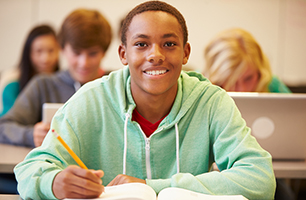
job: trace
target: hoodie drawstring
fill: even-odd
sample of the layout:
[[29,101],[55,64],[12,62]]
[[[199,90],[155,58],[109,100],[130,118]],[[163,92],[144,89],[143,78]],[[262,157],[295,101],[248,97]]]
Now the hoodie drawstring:
[[180,171],[179,166],[179,135],[178,126],[176,122],[175,126],[176,134],[176,155],[177,169],[177,173],[181,172]]
[[[130,117],[131,116],[127,113],[124,115],[126,116],[125,120],[124,131],[124,145],[123,162],[123,174],[126,175],[126,165],[127,149],[127,128],[128,120]],[[177,169],[177,173],[181,172],[180,171],[179,162],[179,135],[178,126],[176,122],[175,126],[176,138],[176,155]]]
[[124,130],[124,148],[123,163],[123,173],[125,176],[126,172],[126,159],[127,155],[126,157],[127,153],[127,126],[128,120],[130,116],[129,113],[126,113],[125,123]]

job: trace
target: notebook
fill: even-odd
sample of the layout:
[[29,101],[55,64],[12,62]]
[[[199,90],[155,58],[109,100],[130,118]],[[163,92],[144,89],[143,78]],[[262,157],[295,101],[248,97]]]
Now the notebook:
[[[113,186],[109,186],[105,187],[105,192],[101,194],[99,198],[93,198],[96,200],[100,199],[105,200],[163,200],[248,200],[244,196],[240,195],[209,195],[196,192],[180,188],[174,188],[172,187],[163,189],[157,196],[154,190],[149,186],[145,184],[139,183],[128,183],[120,185]],[[71,199],[67,198],[64,200],[81,200],[79,199]]]
[[269,93],[253,93],[229,92],[228,93],[234,100],[236,104],[247,124],[252,130],[252,134],[257,140],[260,145],[271,154],[274,160],[299,160],[306,159],[306,94],[291,94]]
[[44,123],[49,124],[50,124],[53,117],[57,110],[63,105],[65,104],[61,103],[44,103],[43,106],[43,111],[42,116],[43,114],[42,120]]

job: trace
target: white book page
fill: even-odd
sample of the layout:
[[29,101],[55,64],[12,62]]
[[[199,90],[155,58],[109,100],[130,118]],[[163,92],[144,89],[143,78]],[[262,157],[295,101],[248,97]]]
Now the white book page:
[[[129,184],[124,184],[115,186],[111,186],[105,187],[105,192],[103,192],[98,198],[94,198],[92,199],[99,200],[101,199],[106,200],[156,200],[156,194],[154,190],[149,186],[145,184],[139,183],[127,183]],[[78,200],[76,199],[70,199],[66,198],[66,200]]]
[[159,194],[158,196],[158,200],[247,200],[246,198],[241,195],[209,195],[191,191],[186,189],[178,188],[170,187],[172,188],[167,188],[162,190]]

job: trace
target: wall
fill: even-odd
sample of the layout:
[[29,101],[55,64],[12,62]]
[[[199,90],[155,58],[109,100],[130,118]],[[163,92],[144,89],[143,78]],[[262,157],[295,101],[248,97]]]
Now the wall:
[[[250,31],[255,37],[261,45],[270,60],[273,72],[289,85],[306,85],[306,0],[191,0],[187,1],[183,0],[165,0],[180,10],[185,17],[189,31],[189,41],[192,47],[191,56],[187,66],[201,72],[205,65],[203,54],[204,49],[206,45],[213,36],[220,31],[232,27],[241,27]],[[63,19],[74,9],[80,7],[92,8],[97,9],[103,13],[110,22],[113,28],[114,39],[110,48],[102,64],[107,69],[118,69],[122,67],[117,54],[117,48],[119,44],[119,39],[117,34],[120,21],[129,10],[142,1],[140,0],[80,0],[0,0],[0,55],[1,60],[0,71],[15,66],[18,62],[22,46],[26,36],[31,27],[40,23],[50,23],[58,30]],[[65,68],[65,61],[62,59],[63,68]]]

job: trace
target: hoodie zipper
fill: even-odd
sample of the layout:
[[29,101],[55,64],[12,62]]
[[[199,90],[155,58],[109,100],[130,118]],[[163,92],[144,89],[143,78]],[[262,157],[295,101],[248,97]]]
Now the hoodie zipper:
[[147,177],[148,179],[152,179],[151,172],[150,156],[150,136],[149,138],[145,137],[146,147],[145,145],[146,153],[146,169]]
[[163,130],[163,128],[162,128],[154,133],[148,138],[147,138],[145,134],[142,130],[139,124],[138,125],[138,126],[143,135],[146,145],[145,143],[146,157],[146,169],[147,179],[152,179],[151,171],[150,154],[150,141],[152,136],[157,133]]

